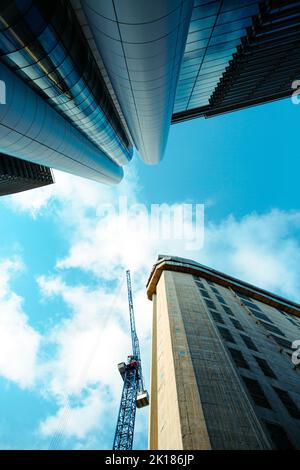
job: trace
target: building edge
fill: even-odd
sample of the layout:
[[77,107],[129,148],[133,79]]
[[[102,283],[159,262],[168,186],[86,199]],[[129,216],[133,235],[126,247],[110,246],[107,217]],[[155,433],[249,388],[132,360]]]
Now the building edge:
[[186,273],[198,276],[200,275],[204,278],[223,286],[229,287],[235,292],[246,295],[285,312],[295,316],[300,317],[300,304],[289,300],[263,289],[241,280],[208,267],[192,260],[184,258],[167,255],[158,255],[158,260],[153,266],[146,285],[148,299],[151,300],[153,295],[156,291],[157,284],[163,271],[174,271]]

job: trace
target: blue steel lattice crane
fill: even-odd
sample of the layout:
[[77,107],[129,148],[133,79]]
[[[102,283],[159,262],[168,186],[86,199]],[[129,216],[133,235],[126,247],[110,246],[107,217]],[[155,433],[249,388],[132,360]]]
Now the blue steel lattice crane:
[[134,313],[131,284],[130,271],[126,271],[130,320],[132,347],[132,354],[128,356],[127,363],[123,362],[118,364],[118,369],[124,381],[118,417],[113,446],[113,450],[132,450],[135,422],[136,408],[141,408],[149,405],[149,397],[148,393],[144,388],[139,343],[136,331]]

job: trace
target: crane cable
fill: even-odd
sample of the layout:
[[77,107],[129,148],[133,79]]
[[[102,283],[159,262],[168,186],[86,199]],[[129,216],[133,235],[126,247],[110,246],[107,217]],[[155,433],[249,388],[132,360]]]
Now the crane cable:
[[[67,404],[64,409],[61,415],[59,422],[58,428],[53,435],[50,441],[48,449],[50,450],[54,450],[58,449],[59,444],[63,437],[63,433],[64,429],[67,425],[70,419],[71,413],[71,408],[69,405],[69,395],[66,395],[66,400],[65,401]],[[98,333],[97,339],[92,347],[85,363],[80,372],[78,379],[78,385],[83,380],[89,368],[93,358],[99,345],[100,338],[101,332]],[[110,305],[110,310],[114,307],[123,287],[124,281],[124,276],[122,276],[122,279],[119,283],[114,296]]]

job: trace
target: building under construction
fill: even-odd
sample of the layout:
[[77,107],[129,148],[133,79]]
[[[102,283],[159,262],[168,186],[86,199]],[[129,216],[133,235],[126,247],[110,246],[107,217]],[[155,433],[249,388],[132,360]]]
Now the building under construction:
[[149,449],[182,449],[186,450],[205,449],[300,449],[300,373],[293,354],[292,343],[300,338],[300,305],[293,302],[190,260],[160,255],[151,272],[147,286],[148,297],[153,301],[153,318],[150,431]]

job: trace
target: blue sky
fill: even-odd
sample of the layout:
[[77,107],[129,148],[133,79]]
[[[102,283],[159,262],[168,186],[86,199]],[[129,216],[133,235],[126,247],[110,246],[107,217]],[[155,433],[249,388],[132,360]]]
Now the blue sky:
[[[126,169],[125,179],[119,186],[110,188],[56,171],[56,185],[0,199],[1,235],[0,262],[0,448],[26,449],[31,448],[111,448],[122,384],[116,366],[130,351],[129,325],[125,281],[125,269],[131,268],[138,330],[142,349],[146,382],[149,388],[149,369],[151,326],[151,303],[145,298],[145,282],[158,253],[167,253],[191,258],[298,301],[300,266],[300,214],[298,190],[299,167],[298,128],[300,108],[287,99],[282,101],[206,120],[199,119],[176,125],[171,128],[166,154],[159,166],[146,166],[137,158]],[[103,212],[103,204],[116,206],[119,196],[127,198],[129,205],[163,203],[174,205],[182,203],[205,204],[205,241],[203,246],[190,251],[182,240],[151,239],[145,227],[132,220],[119,220],[116,214]],[[135,448],[146,448],[148,409],[137,413]]]

